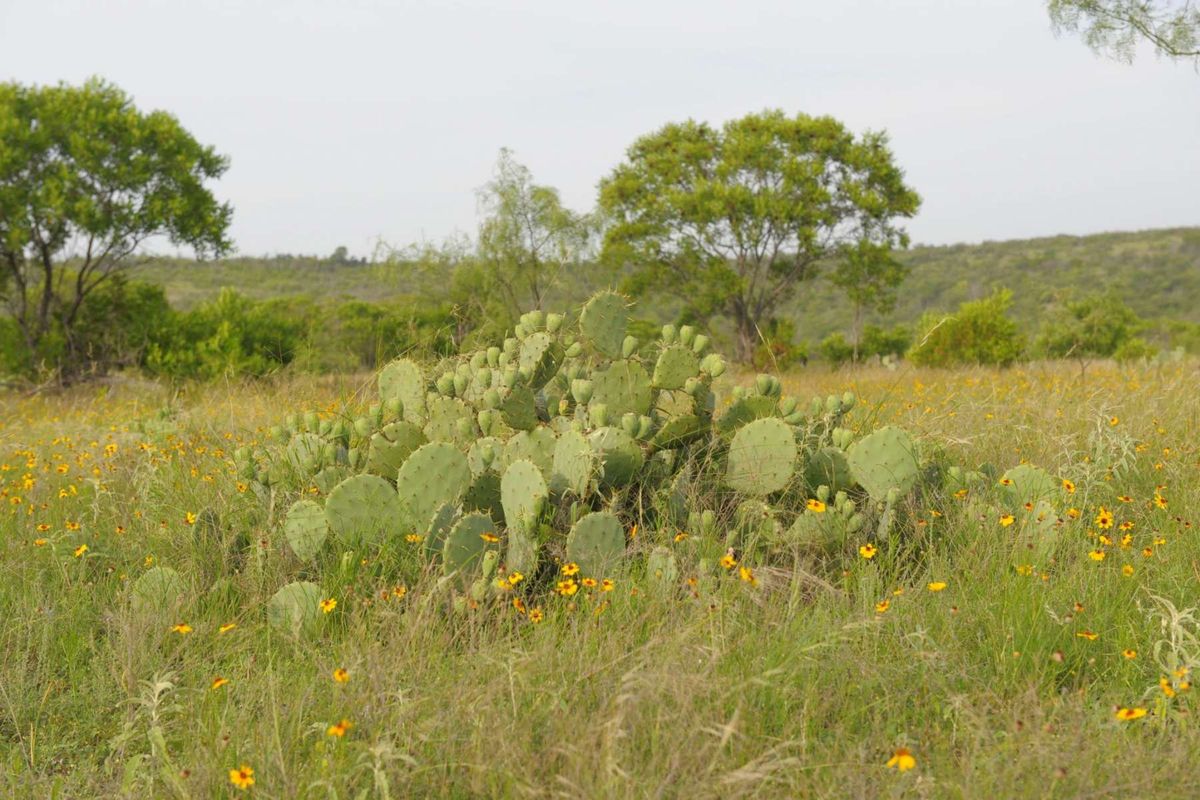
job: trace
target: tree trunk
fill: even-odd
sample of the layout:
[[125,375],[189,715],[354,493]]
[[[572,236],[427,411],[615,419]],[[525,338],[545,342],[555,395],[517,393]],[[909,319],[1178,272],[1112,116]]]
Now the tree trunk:
[[862,318],[863,308],[861,303],[856,303],[854,307],[854,314],[852,332],[852,363],[857,364],[859,360],[859,354],[862,326]]
[[753,360],[753,355],[758,339],[758,330],[756,322],[745,307],[740,303],[735,306],[734,316],[737,332],[736,354],[738,362],[749,363]]

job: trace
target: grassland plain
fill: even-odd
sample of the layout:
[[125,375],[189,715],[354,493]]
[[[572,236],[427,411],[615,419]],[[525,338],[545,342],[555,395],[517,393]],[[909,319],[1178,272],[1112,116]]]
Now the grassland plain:
[[[1048,797],[1194,797],[1200,795],[1200,738],[1190,672],[1200,667],[1200,554],[1192,521],[1199,513],[1196,363],[1148,367],[1029,365],[1014,370],[802,372],[787,377],[785,391],[802,396],[853,389],[862,400],[849,419],[862,427],[893,420],[963,464],[1033,462],[1063,478],[1061,538],[1053,561],[1033,565],[1014,543],[1014,527],[972,496],[940,496],[867,559],[855,544],[836,565],[756,564],[753,585],[732,571],[710,593],[695,592],[687,583],[690,541],[672,531],[640,532],[631,547],[670,543],[683,569],[677,593],[648,592],[636,572],[617,575],[603,605],[597,590],[543,601],[540,623],[502,603],[453,616],[414,554],[328,554],[316,568],[299,564],[283,545],[279,519],[289,500],[267,507],[238,482],[230,454],[290,410],[359,410],[372,400],[369,377],[281,378],[274,382],[216,385],[173,392],[143,383],[82,388],[51,397],[1,397],[0,458],[0,795],[15,797]],[[300,641],[278,637],[266,623],[264,603],[279,586],[300,577],[319,582],[328,607],[317,636]],[[165,615],[148,615],[129,604],[129,584],[153,565],[174,566],[190,583],[187,603]],[[208,507],[243,538],[232,555],[214,544],[199,513]]]

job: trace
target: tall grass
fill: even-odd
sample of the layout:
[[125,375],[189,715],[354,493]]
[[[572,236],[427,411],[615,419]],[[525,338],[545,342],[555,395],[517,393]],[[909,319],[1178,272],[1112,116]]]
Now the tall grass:
[[[853,389],[866,401],[850,418],[863,427],[897,421],[960,463],[1007,468],[1025,459],[1075,481],[1078,491],[1062,500],[1082,515],[1064,526],[1055,563],[1024,569],[1025,558],[982,500],[938,497],[870,561],[850,554],[834,567],[797,561],[756,565],[757,586],[732,576],[690,585],[698,543],[676,543],[684,579],[675,590],[658,591],[635,572],[617,576],[614,591],[541,601],[546,620],[533,625],[502,604],[454,616],[414,552],[328,553],[316,567],[296,562],[283,546],[278,512],[238,488],[230,453],[290,409],[360,407],[371,399],[366,378],[282,379],[274,384],[215,385],[172,394],[154,386],[117,386],[38,398],[5,397],[0,442],[0,649],[0,795],[16,797],[984,797],[1195,797],[1200,791],[1194,701],[1180,667],[1197,666],[1197,546],[1190,522],[1200,504],[1197,482],[1195,364],[1160,368],[1072,370],[1044,364],[1011,371],[807,371],[789,376],[785,391],[803,395]],[[264,602],[281,584],[314,579],[337,604],[315,635],[300,641],[278,636],[265,624]],[[153,564],[173,566],[191,583],[183,606],[148,611],[129,604],[129,583]],[[1114,542],[1100,562],[1093,515],[1100,504],[1135,524],[1129,548]],[[903,773],[884,765],[900,746],[912,751],[918,766]],[[186,521],[204,507],[220,512],[220,531]],[[228,773],[243,763],[254,770],[254,787],[239,790]],[[1118,721],[1115,707],[1147,708],[1141,720]],[[328,731],[343,718],[352,724],[341,738]]]

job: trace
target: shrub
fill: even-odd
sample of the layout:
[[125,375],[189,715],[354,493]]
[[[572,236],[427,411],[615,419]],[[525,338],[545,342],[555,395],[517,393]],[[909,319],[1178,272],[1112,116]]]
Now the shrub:
[[822,358],[833,366],[837,367],[852,360],[853,354],[853,347],[843,334],[835,332],[829,335],[819,343],[818,350]]
[[1012,294],[1007,290],[999,290],[987,298],[963,303],[954,314],[924,314],[918,328],[920,334],[906,356],[916,365],[942,367],[967,364],[983,364],[1007,366],[1023,357],[1024,339],[1015,322],[1006,315],[1012,301]]

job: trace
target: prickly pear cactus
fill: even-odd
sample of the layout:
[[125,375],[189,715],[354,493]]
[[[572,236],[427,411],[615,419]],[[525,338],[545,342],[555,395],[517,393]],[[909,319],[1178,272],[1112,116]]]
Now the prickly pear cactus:
[[407,421],[420,425],[424,423],[425,413],[426,380],[420,367],[414,362],[408,359],[398,359],[385,366],[379,374],[378,383],[380,399],[385,403],[391,400],[398,400],[402,405],[404,417]]
[[530,532],[537,519],[541,514],[548,497],[548,488],[540,470],[531,461],[519,460],[508,466],[501,479],[501,497],[505,518],[509,526],[522,529],[526,533]]
[[593,512],[583,517],[575,523],[568,536],[566,546],[566,559],[578,564],[583,575],[597,578],[611,575],[618,565],[625,550],[626,542],[624,531],[619,519],[609,512]]
[[797,446],[793,429],[779,418],[764,418],[744,425],[735,435],[730,446],[726,474],[726,483],[732,488],[747,495],[764,496],[780,491],[785,488],[794,476],[798,454]]
[[620,295],[612,292],[602,292],[590,299],[583,307],[580,318],[580,332],[597,352],[612,358],[621,358],[628,322],[628,314],[626,302]]
[[442,555],[445,575],[459,575],[462,583],[466,584],[481,565],[484,552],[499,538],[494,533],[495,525],[491,518],[483,514],[476,513],[465,516],[459,520],[445,537]]
[[398,473],[397,488],[400,501],[405,510],[405,517],[416,532],[426,533],[435,514],[446,505],[457,506],[472,482],[473,477],[466,456],[452,444],[444,442],[432,442],[417,449],[405,462]]
[[1022,464],[1006,471],[999,481],[1001,492],[1012,509],[1023,507],[1025,503],[1052,502],[1059,498],[1059,484],[1051,475],[1041,468],[1027,464]]
[[168,567],[153,567],[143,574],[134,582],[131,592],[131,599],[134,607],[146,611],[164,611],[172,609],[182,600],[186,590],[185,582],[176,571]]
[[324,509],[315,502],[308,500],[300,500],[293,504],[287,512],[284,523],[285,538],[293,554],[302,561],[309,561],[315,558],[325,541],[329,528]]
[[385,479],[372,475],[357,475],[347,479],[334,488],[326,501],[324,512],[330,530],[338,539],[349,543],[360,542],[375,543],[402,533],[403,508],[395,489]]
[[883,502],[892,490],[903,496],[916,485],[920,472],[918,456],[915,443],[907,433],[899,428],[889,426],[880,429],[852,444],[847,452],[847,458],[854,480],[865,489],[873,500]]
[[295,636],[314,627],[319,617],[319,607],[321,596],[320,587],[310,582],[293,582],[279,589],[270,599],[267,604],[268,623],[279,633]]

